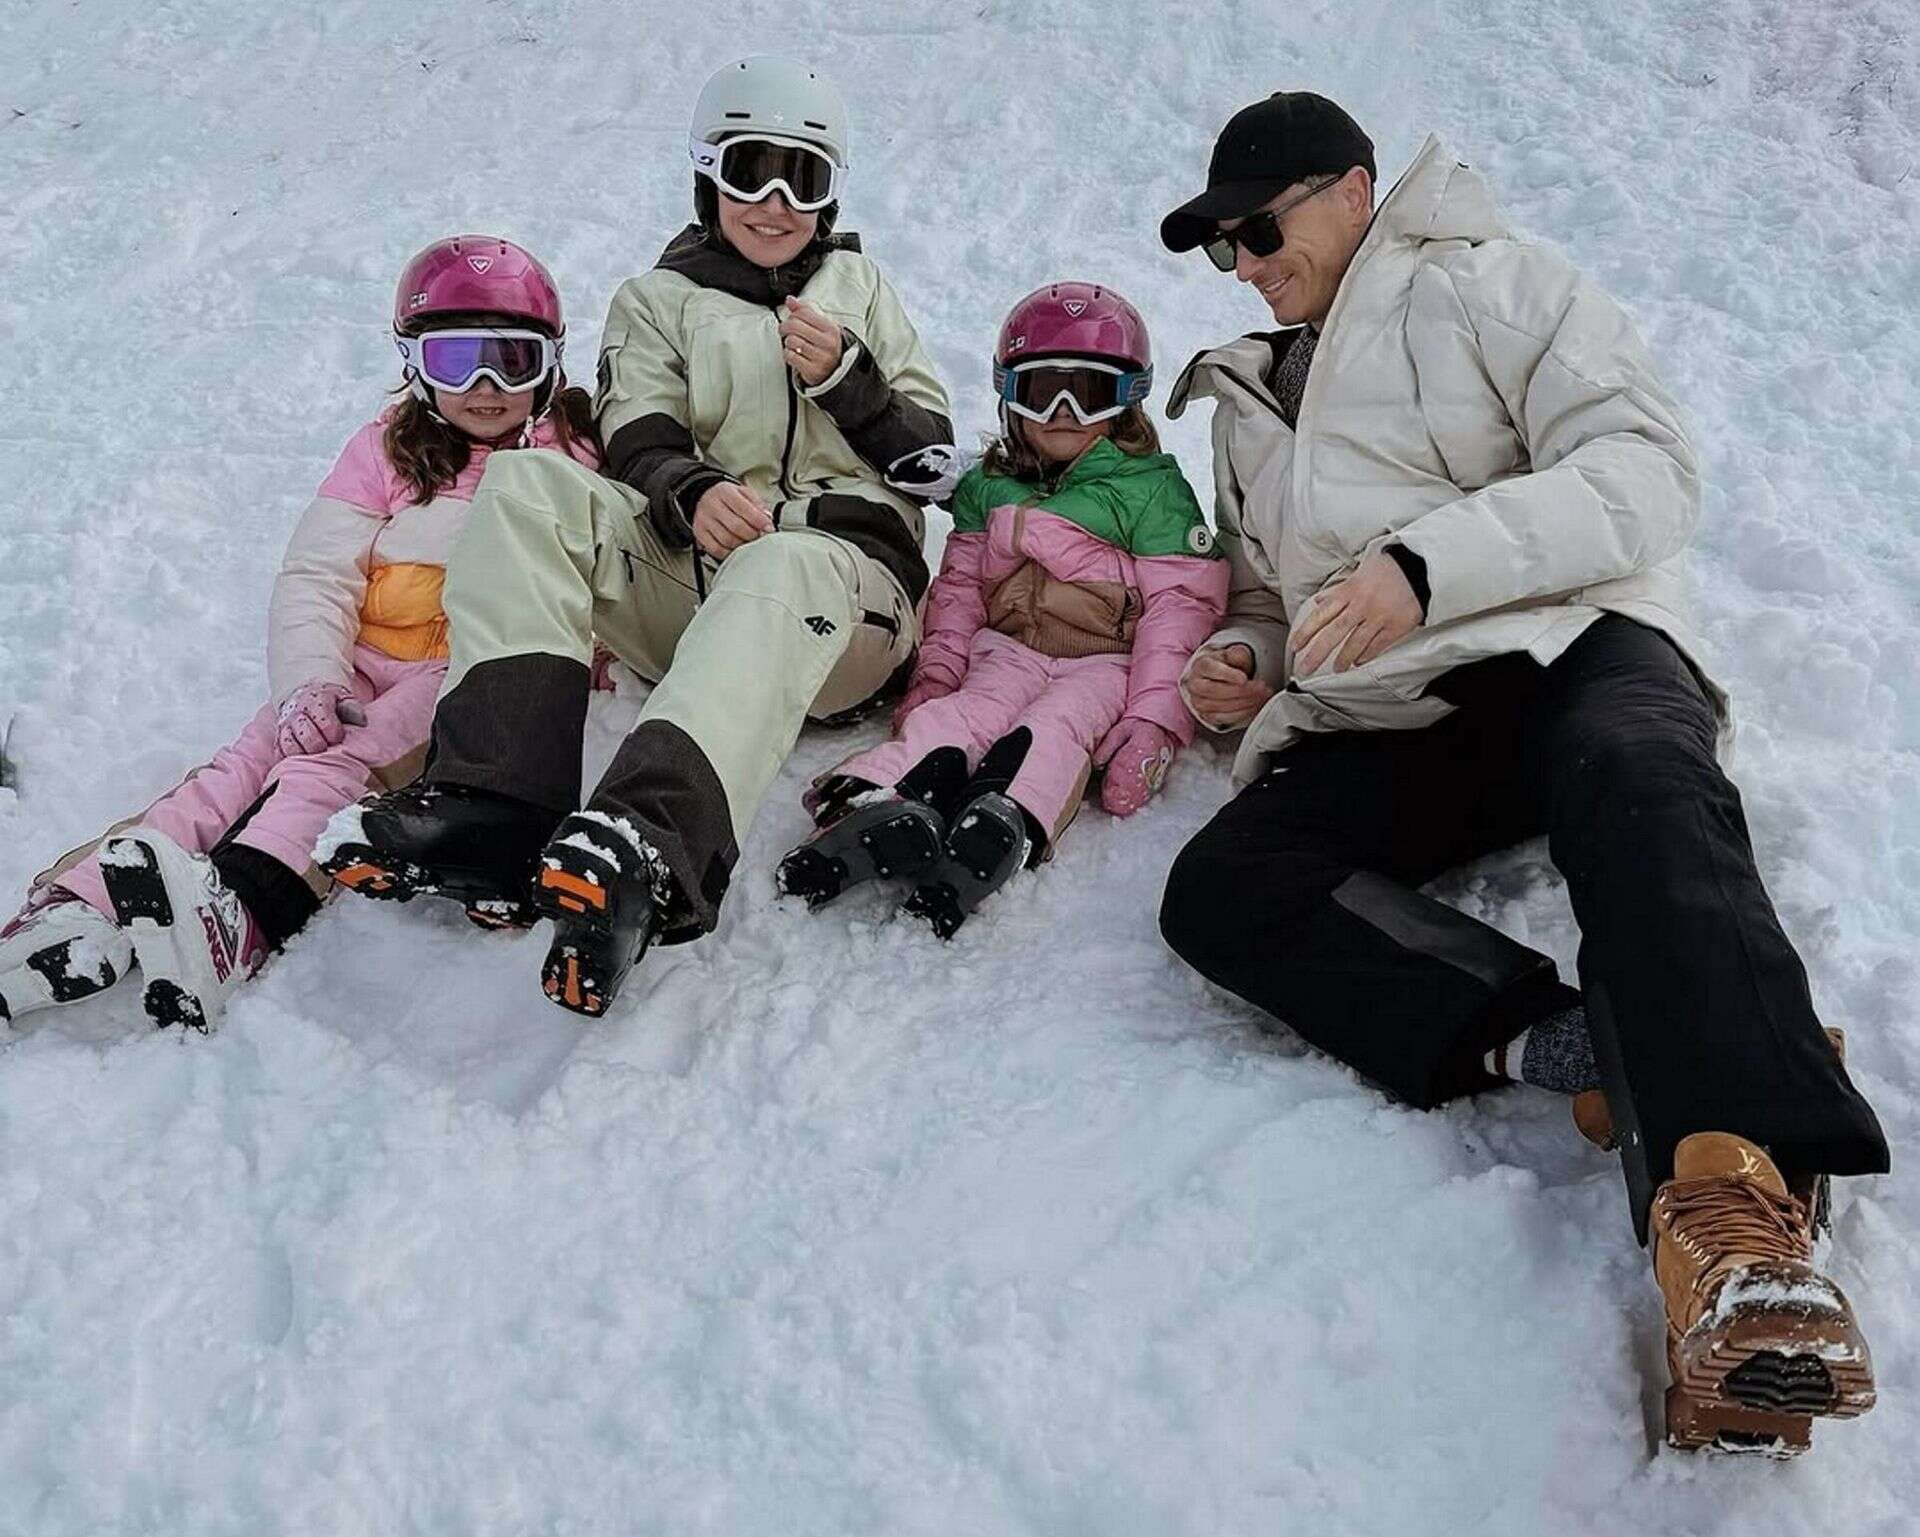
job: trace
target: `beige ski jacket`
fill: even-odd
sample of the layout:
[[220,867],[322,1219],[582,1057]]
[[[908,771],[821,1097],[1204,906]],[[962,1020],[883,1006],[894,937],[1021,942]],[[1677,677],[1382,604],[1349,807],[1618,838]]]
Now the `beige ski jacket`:
[[[891,286],[850,235],[818,243],[786,268],[760,269],[694,225],[674,240],[652,271],[623,283],[613,300],[602,337],[595,407],[610,474],[646,495],[655,527],[675,546],[690,543],[688,521],[699,495],[720,479],[738,480],[761,498],[783,526],[815,526],[844,537],[887,565],[916,602],[929,581],[923,555],[923,499],[951,488],[928,474],[923,460],[952,455],[951,407],[922,344]],[[789,295],[803,299],[843,328],[842,366],[816,389],[801,386],[784,363],[778,332],[781,305]]]
[[[1265,380],[1293,333],[1253,335],[1197,356],[1176,382],[1167,411],[1175,418],[1197,397],[1216,401],[1212,429],[1218,534],[1233,571],[1228,615],[1208,644],[1247,643],[1261,679],[1280,690],[1248,727],[1233,768],[1236,785],[1260,776],[1269,757],[1308,732],[1423,727],[1454,708],[1428,689],[1446,671],[1495,655],[1524,652],[1547,665],[1602,613],[1617,612],[1664,632],[1701,668],[1685,615],[1684,553],[1698,513],[1697,463],[1677,408],[1658,381],[1648,353],[1622,308],[1552,251],[1514,239],[1501,222],[1485,183],[1432,137],[1379,209],[1341,284],[1317,346],[1295,429],[1288,428]],[[1290,678],[1285,648],[1288,624],[1316,594],[1385,543],[1400,542],[1424,561],[1431,594],[1425,625],[1361,668]],[[1724,727],[1726,696],[1702,675]]]

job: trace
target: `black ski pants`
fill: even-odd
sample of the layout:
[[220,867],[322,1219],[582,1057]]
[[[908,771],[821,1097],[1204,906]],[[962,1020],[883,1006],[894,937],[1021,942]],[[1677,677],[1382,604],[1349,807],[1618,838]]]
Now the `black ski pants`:
[[[1680,1138],[1700,1129],[1736,1132],[1767,1147],[1788,1174],[1884,1172],[1889,1153],[1877,1120],[1830,1049],[1813,1010],[1804,969],[1781,928],[1756,868],[1738,793],[1715,762],[1713,710],[1693,670],[1664,635],[1618,616],[1603,617],[1548,668],[1516,655],[1457,670],[1435,686],[1457,711],[1423,730],[1328,733],[1290,747],[1186,846],[1171,869],[1160,920],[1168,944],[1208,979],[1253,1003],[1409,1104],[1426,1108],[1491,1085],[1483,1054],[1582,995],[1618,1136],[1638,1229]],[[1454,866],[1544,832],[1580,926],[1579,995],[1558,981],[1552,961],[1416,889]]]

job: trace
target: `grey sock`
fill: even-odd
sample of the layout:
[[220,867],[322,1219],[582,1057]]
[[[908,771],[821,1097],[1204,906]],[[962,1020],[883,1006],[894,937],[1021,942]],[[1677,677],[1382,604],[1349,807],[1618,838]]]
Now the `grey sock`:
[[1519,1064],[1520,1081],[1557,1092],[1575,1094],[1599,1087],[1599,1076],[1583,1005],[1574,1005],[1535,1023],[1527,1030]]

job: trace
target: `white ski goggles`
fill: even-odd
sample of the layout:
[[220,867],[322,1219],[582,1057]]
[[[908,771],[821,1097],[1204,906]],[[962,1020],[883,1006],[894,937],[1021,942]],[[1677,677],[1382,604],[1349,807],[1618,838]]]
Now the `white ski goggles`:
[[1064,404],[1082,426],[1112,420],[1147,397],[1151,389],[1152,370],[1131,370],[1087,359],[1042,357],[995,370],[999,397],[1006,412],[1043,424]]
[[803,140],[762,134],[732,136],[713,144],[691,139],[689,149],[695,172],[713,181],[720,191],[736,202],[760,203],[778,189],[796,212],[814,212],[836,201],[842,169],[818,146]]
[[394,340],[408,370],[427,385],[456,394],[469,390],[484,376],[507,394],[530,392],[550,377],[560,364],[564,342],[534,330],[503,328],[458,328],[427,331],[416,337],[395,333]]

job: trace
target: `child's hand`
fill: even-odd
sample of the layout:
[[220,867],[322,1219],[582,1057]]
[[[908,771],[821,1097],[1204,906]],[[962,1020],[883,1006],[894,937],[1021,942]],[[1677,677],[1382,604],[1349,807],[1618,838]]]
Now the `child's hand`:
[[[282,757],[316,754],[344,741],[346,724],[365,724],[365,717],[346,688],[331,681],[313,681],[302,685],[281,703],[277,717],[278,728],[276,743]],[[349,707],[361,718],[355,723],[349,717]]]
[[933,677],[913,681],[893,712],[891,719],[891,730],[896,736],[901,733],[907,716],[921,705],[937,698],[943,697],[953,692],[951,687]]
[[807,387],[815,387],[825,382],[839,366],[844,351],[841,328],[804,301],[790,297],[785,302],[785,312],[779,324],[783,356],[788,366]]
[[696,504],[691,526],[697,545],[716,559],[722,559],[740,546],[774,531],[773,517],[755,494],[735,482],[719,482],[702,494]]
[[1110,814],[1123,817],[1136,813],[1161,786],[1178,748],[1177,740],[1164,728],[1153,722],[1125,717],[1109,731],[1094,753],[1094,763],[1105,770],[1100,803]]

